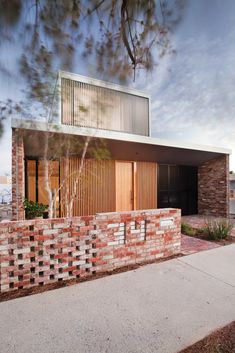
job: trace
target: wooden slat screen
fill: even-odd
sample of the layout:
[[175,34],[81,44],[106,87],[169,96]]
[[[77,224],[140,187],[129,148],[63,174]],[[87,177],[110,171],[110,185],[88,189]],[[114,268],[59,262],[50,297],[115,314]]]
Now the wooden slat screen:
[[[82,170],[81,177],[78,183],[73,210],[73,216],[96,214],[98,212],[107,212],[115,211],[115,161],[111,160],[96,160],[86,159]],[[66,204],[68,204],[73,193],[73,187],[77,177],[80,163],[80,159],[76,157],[70,158],[61,158],[60,173],[60,178],[62,186],[61,191],[61,215],[62,217],[66,215]]]
[[61,121],[63,124],[109,130],[118,131],[149,136],[149,102],[148,98],[143,97],[110,89],[63,78],[61,80]]
[[152,209],[157,208],[157,164],[150,162],[137,162],[136,182],[136,209]]
[[[82,173],[78,183],[73,210],[73,216],[87,215],[102,212],[112,212],[116,211],[116,203],[117,197],[116,192],[120,193],[119,198],[122,198],[121,193],[126,191],[124,190],[116,190],[115,179],[115,160],[102,160],[86,159],[84,165]],[[134,192],[136,201],[136,209],[152,209],[157,208],[157,164],[149,162],[136,162],[135,188]],[[70,198],[73,193],[73,186],[76,181],[80,163],[80,159],[76,157],[71,157],[67,159],[65,158],[61,158],[60,169],[60,181],[62,186],[60,194],[61,214],[62,217],[66,216],[66,206],[70,202]]]

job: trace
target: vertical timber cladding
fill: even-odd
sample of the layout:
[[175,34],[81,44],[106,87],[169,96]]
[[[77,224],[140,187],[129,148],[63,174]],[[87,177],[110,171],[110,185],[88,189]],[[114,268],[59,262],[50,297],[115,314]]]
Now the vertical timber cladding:
[[[61,189],[61,213],[62,217],[66,216],[66,207],[70,202],[72,197],[74,198],[73,211],[73,216],[89,215],[101,212],[110,212],[115,211],[115,161],[111,160],[100,160],[86,159],[78,180],[78,172],[81,161],[79,158],[75,157],[69,158],[61,158],[60,171],[62,188]],[[74,187],[77,181],[77,186],[75,189]]]
[[150,162],[136,162],[136,209],[153,209],[157,208],[157,164]]
[[[116,161],[116,211],[135,210],[148,209],[152,209],[157,208],[157,164],[150,162],[138,162],[120,161]],[[132,185],[130,185],[130,172],[132,172]]]
[[134,166],[132,162],[120,161],[116,161],[115,166],[115,170],[116,182],[115,180],[116,188],[116,211],[129,211],[134,209],[134,179],[133,168]]
[[147,136],[149,135],[149,99],[145,97],[119,91],[109,88],[105,88],[90,84],[76,81],[69,79],[61,78],[61,110],[62,124],[101,129],[125,132]]
[[[88,215],[103,212],[114,212],[119,208],[123,211],[130,209],[152,209],[157,208],[157,164],[149,162],[126,162],[111,160],[102,160],[86,159],[82,171],[81,176],[78,181],[76,189],[74,193],[74,184],[77,178],[80,163],[80,159],[76,157],[64,158],[61,158],[60,170],[61,182],[62,187],[60,195],[61,201],[61,217],[66,216],[66,205],[69,204],[72,194],[74,198],[73,216]],[[124,177],[129,170],[131,165],[133,188],[133,195],[130,195],[131,188],[125,196],[126,188],[118,188],[116,183],[117,179],[117,164],[126,166],[123,171],[119,168],[118,175],[125,173]],[[129,209],[121,209],[123,205],[117,206],[117,199],[127,199],[127,195],[133,203],[127,207]]]

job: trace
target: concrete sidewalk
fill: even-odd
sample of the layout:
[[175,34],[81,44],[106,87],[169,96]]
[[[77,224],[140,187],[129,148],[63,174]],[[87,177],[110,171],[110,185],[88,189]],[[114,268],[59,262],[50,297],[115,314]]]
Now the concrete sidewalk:
[[235,245],[230,245],[157,264],[143,266],[136,270],[32,296],[5,302],[0,304],[0,349],[1,353],[96,353],[157,353],[174,353],[202,338],[213,330],[235,320]]

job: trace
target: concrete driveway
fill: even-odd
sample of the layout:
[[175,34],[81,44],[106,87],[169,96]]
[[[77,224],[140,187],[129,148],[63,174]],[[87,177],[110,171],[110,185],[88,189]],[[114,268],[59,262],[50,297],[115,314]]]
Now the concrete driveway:
[[136,270],[32,296],[5,302],[0,304],[0,349],[1,353],[104,353],[151,353],[155,352],[164,353],[173,353],[197,341],[215,329],[235,320],[235,245],[230,245],[157,264],[147,265]]

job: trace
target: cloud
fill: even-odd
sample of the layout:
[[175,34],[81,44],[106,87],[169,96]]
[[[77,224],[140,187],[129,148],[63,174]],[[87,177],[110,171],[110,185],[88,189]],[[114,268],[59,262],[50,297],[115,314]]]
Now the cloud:
[[[188,6],[182,21],[171,38],[177,53],[176,55],[169,55],[160,60],[155,71],[148,75],[140,74],[135,86],[151,94],[152,108],[152,136],[208,145],[221,146],[233,149],[233,155],[231,159],[231,168],[235,170],[235,66],[235,4],[234,0],[223,1],[219,0],[188,0]],[[10,170],[11,153],[10,144],[11,139],[10,130],[6,128],[8,132],[0,142],[1,159],[0,168],[0,174]]]
[[[152,135],[158,137],[174,136],[176,140],[183,140],[191,142],[230,148],[235,152],[235,72],[234,68],[235,58],[235,2],[228,0],[224,2],[216,0],[210,1],[198,0],[189,2],[188,12],[178,29],[171,38],[173,45],[176,49],[178,55],[168,56],[162,59],[156,71],[148,81],[146,88],[152,97]],[[232,168],[235,168],[235,157],[231,156]],[[142,83],[138,83],[139,87],[143,89],[146,82],[142,79]]]

